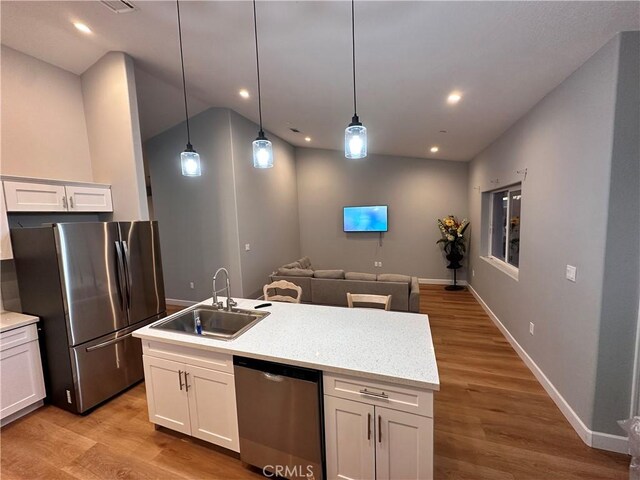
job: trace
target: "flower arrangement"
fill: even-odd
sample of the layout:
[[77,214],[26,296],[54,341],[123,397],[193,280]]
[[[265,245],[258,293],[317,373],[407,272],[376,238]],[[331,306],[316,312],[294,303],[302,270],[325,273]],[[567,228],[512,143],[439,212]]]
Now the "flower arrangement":
[[452,215],[437,220],[438,225],[443,237],[436,242],[437,244],[444,243],[444,252],[448,255],[453,253],[462,256],[465,252],[464,234],[470,223],[466,218],[460,222]]

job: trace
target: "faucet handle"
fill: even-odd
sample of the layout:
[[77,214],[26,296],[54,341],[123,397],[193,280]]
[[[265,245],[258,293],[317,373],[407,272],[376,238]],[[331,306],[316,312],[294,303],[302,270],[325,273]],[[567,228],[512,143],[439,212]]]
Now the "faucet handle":
[[233,298],[229,297],[228,300],[228,305],[229,307],[233,307],[237,306],[237,303]]

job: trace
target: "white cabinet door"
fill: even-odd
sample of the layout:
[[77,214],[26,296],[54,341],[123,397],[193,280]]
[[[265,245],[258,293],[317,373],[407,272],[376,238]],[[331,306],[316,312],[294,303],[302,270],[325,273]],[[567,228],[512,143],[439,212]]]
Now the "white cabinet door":
[[0,418],[4,418],[44,398],[45,392],[39,349],[37,341],[31,341],[5,350],[0,353],[0,376],[2,384],[0,390]]
[[401,479],[410,480],[414,479],[425,480],[433,479],[433,420],[429,418],[376,406],[375,410],[376,418],[376,480],[392,480]]
[[191,433],[189,411],[188,393],[184,384],[184,377],[185,365],[180,363],[144,355],[145,388],[146,390],[150,422],[190,435]]
[[326,450],[327,474],[329,480],[338,479],[357,479],[370,480],[375,478],[375,447],[374,410],[373,406],[349,400],[324,395]]
[[234,379],[233,375],[203,368],[187,365],[187,379],[192,436],[218,445],[234,451],[239,452],[239,439]]
[[67,211],[65,187],[62,185],[55,185],[40,183],[36,183],[5,181],[4,185],[7,211],[11,212],[26,211],[38,212],[51,211]]
[[93,187],[71,186],[66,186],[66,193],[68,200],[68,206],[70,211],[101,212],[113,212],[112,202],[111,189],[107,187]]
[[0,181],[0,259],[4,260],[13,258],[7,214],[3,183]]

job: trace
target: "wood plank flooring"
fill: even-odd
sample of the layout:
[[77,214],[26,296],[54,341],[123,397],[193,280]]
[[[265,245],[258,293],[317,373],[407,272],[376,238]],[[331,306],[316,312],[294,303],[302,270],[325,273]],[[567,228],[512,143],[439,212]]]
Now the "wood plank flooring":
[[[581,441],[539,384],[469,292],[446,292],[441,286],[422,286],[421,310],[430,316],[441,381],[441,391],[435,396],[435,478],[458,480],[544,480],[627,479],[629,457],[588,448]],[[144,386],[140,384],[84,417],[77,416],[49,405],[3,428],[0,435],[0,474],[3,479],[240,479],[263,478],[256,470],[246,468],[237,458],[197,440],[162,429],[157,430],[148,422]]]

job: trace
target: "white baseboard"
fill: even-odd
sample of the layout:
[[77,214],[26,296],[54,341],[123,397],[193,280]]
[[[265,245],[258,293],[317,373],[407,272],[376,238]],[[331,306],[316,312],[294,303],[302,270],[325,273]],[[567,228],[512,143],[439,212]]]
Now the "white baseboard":
[[[427,285],[427,284],[438,285],[449,285],[452,283],[452,279],[435,279],[419,278],[419,283]],[[467,286],[468,282],[465,280],[459,280],[458,279],[457,284],[463,286]]]
[[618,436],[590,430],[584,423],[544,373],[511,334],[471,285],[469,285],[469,289],[474,296],[491,319],[505,337],[545,390],[586,445],[596,448],[622,453],[628,453],[628,443],[626,437]]
[[165,300],[167,304],[188,307],[196,304],[200,302],[194,301],[182,300],[178,299],[174,299],[166,298]]

